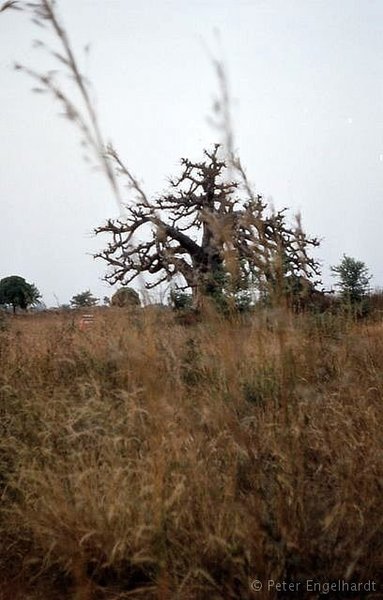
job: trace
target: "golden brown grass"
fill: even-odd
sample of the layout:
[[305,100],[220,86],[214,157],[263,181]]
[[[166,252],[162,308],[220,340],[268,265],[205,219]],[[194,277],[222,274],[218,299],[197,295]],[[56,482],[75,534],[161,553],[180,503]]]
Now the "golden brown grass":
[[251,591],[250,580],[329,581],[348,579],[353,581],[378,580],[383,567],[383,451],[383,324],[355,324],[339,317],[288,316],[277,312],[227,321],[214,315],[185,327],[166,311],[146,310],[133,313],[110,309],[98,312],[92,328],[81,333],[72,314],[15,318],[0,336],[0,409],[1,413],[0,478],[2,505],[0,516],[1,551],[0,598],[142,599],[238,599],[285,597]]

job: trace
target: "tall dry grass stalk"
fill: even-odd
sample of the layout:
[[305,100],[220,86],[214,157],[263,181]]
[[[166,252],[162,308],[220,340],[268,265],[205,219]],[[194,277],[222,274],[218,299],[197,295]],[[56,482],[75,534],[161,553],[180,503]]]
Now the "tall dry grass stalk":
[[[202,323],[181,326],[168,311],[151,308],[132,313],[110,309],[98,313],[94,327],[81,333],[70,316],[28,317],[13,320],[10,328],[0,334],[1,369],[0,380],[1,440],[0,444],[1,510],[1,598],[144,598],[171,599],[254,598],[250,580],[378,580],[382,569],[382,439],[383,341],[381,324],[357,325],[347,322],[320,323],[311,317],[293,317],[270,312],[255,314],[246,319],[225,320],[213,314]],[[284,597],[262,592],[255,597]]]

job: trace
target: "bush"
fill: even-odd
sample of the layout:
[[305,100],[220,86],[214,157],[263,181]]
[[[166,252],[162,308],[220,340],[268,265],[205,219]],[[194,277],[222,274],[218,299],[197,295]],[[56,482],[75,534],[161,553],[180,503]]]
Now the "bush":
[[117,290],[114,294],[111,299],[111,306],[123,307],[127,307],[140,306],[141,304],[140,298],[138,292],[132,288],[128,287],[124,287]]

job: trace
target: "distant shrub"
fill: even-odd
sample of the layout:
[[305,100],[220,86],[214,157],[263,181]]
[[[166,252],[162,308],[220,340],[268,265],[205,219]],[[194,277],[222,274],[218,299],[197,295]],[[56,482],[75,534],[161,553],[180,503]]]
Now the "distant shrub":
[[98,298],[94,297],[90,290],[85,291],[80,293],[72,297],[70,303],[73,308],[83,308],[92,307],[96,306],[99,300]]
[[124,287],[117,290],[111,299],[111,306],[124,307],[140,306],[141,304],[140,298],[138,292],[132,288],[128,287]]

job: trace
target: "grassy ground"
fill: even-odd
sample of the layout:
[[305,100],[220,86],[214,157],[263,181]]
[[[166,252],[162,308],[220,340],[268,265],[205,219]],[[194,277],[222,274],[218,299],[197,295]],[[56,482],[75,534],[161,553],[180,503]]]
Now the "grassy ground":
[[[288,316],[277,311],[230,321],[211,315],[202,322],[182,324],[166,311],[148,310],[130,314],[121,309],[99,311],[93,324],[83,332],[71,315],[13,317],[0,333],[0,497],[0,600],[43,599],[228,599],[320,597],[306,590],[306,580],[321,581],[376,582],[375,593],[358,593],[355,597],[382,598],[380,575],[383,571],[383,323],[354,323],[342,317]],[[268,580],[300,582],[299,594],[266,589]],[[253,591],[255,578],[263,583],[262,591]],[[335,592],[322,597],[347,598]]]

